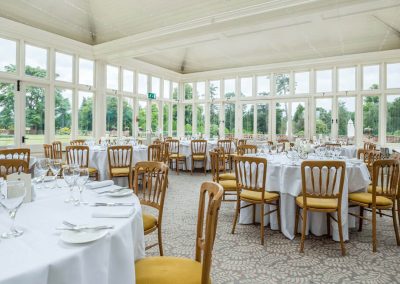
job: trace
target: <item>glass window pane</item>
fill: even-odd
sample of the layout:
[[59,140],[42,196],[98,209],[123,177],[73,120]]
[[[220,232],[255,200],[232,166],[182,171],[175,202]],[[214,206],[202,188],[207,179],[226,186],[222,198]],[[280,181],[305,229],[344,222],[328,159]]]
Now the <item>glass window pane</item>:
[[158,104],[156,103],[152,103],[151,106],[151,129],[153,134],[155,134],[159,132],[159,130],[162,130],[159,127],[159,113]]
[[225,81],[224,79],[224,84],[225,98],[228,98],[235,97],[235,86],[236,80],[234,79],[226,79]]
[[129,92],[133,93],[134,89],[134,72],[129,70],[125,70],[125,69],[121,72],[123,72],[123,91],[125,92]]
[[72,90],[68,89],[62,89],[56,88],[55,91],[55,137],[57,141],[61,141],[65,143],[69,142],[71,138],[72,118],[72,98],[73,94]]
[[225,137],[228,138],[233,138],[235,135],[235,104],[233,103],[226,103],[224,107],[225,115]]
[[242,116],[243,114],[242,121],[242,129],[244,137],[245,138],[250,138],[253,136],[254,130],[254,105],[252,104],[243,104],[242,107]]
[[387,108],[386,137],[386,142],[392,144],[394,143],[399,144],[400,142],[400,95],[388,95],[387,98]]
[[140,74],[139,72],[138,77],[138,93],[143,95],[147,95],[148,91],[148,76],[144,74]]
[[172,91],[173,99],[178,99],[179,86],[178,83],[174,82],[172,84]]
[[79,58],[79,84],[91,86],[93,86],[94,78],[94,63],[92,60],[82,59],[84,58]]
[[295,94],[305,94],[309,93],[309,79],[310,75],[309,72],[297,72],[299,73],[295,73]]
[[203,104],[198,104],[197,107],[197,121],[196,119],[197,127],[197,133],[205,134],[205,105]]
[[277,103],[276,104],[276,129],[277,139],[288,138],[288,103],[284,102],[279,102]]
[[199,100],[201,100],[205,99],[205,82],[197,82],[196,86],[197,96]]
[[289,95],[290,93],[290,86],[289,84],[290,78],[289,74],[278,74],[275,76],[276,94],[277,95]]
[[172,117],[172,136],[175,137],[177,136],[177,105],[175,104],[173,104]]
[[89,92],[87,92],[79,91],[79,100],[78,105],[79,103],[78,118],[78,138],[85,138],[92,137],[93,135],[93,114],[94,98],[93,93]]
[[348,68],[339,68],[338,71],[338,90],[341,91],[354,91],[356,87],[356,71],[355,67],[350,67]]
[[106,99],[106,134],[107,134],[112,137],[118,136],[118,98],[114,96],[107,96]]
[[151,82],[151,92],[156,94],[156,98],[158,98],[160,94],[160,78],[156,77],[152,77]]
[[379,96],[364,96],[363,99],[363,141],[371,141],[378,142],[379,115]]
[[25,105],[25,129],[26,135],[28,139],[26,144],[31,145],[44,143],[45,127],[45,89],[39,87],[29,86],[26,88]]
[[317,99],[316,100],[316,113],[315,117],[316,133],[318,135],[329,135],[331,134],[332,116],[332,99],[330,98],[319,98]]
[[123,111],[122,118],[123,136],[128,137],[132,136],[133,134],[133,128],[134,122],[133,118],[134,112],[134,102],[132,98],[123,97]]
[[213,99],[220,98],[220,81],[218,80],[213,80],[215,81],[210,81],[209,91],[210,93],[210,99]]
[[400,88],[400,63],[394,63],[392,64],[387,64],[387,87],[388,89],[393,88]]
[[257,134],[262,135],[264,136],[261,138],[267,138],[266,135],[268,134],[269,110],[269,104],[263,103],[261,104],[257,104]]
[[146,118],[147,106],[147,102],[145,101],[138,101],[138,127],[139,133],[137,134],[144,134],[146,130]]
[[37,77],[44,78],[47,76],[47,49],[37,47],[26,44],[25,47],[25,74],[31,76]]
[[118,85],[119,75],[119,68],[114,66],[107,65],[106,72],[107,70],[107,89],[117,90],[119,89]]
[[269,76],[257,76],[257,95],[260,96],[266,96],[270,94],[270,80]]
[[15,84],[5,83],[0,82],[0,127],[2,131],[0,137],[0,146],[14,145],[14,129],[15,109],[14,105],[15,101]]
[[55,79],[60,81],[71,82],[72,82],[73,78],[73,57],[74,56],[66,54],[57,52],[55,54],[56,59],[55,66]]
[[184,88],[185,100],[191,100],[193,97],[193,83],[184,83]]
[[332,70],[318,70],[320,71],[316,71],[316,91],[319,93],[332,92]]
[[356,129],[355,121],[356,101],[355,97],[339,97],[338,100],[338,120],[339,128],[338,130],[339,138],[343,138],[348,139],[350,143],[354,143],[356,134]]
[[293,101],[291,110],[292,126],[292,137],[294,138],[298,138],[298,137],[302,138],[304,137],[305,117],[305,103],[303,102],[294,102]]
[[363,90],[372,90],[379,89],[380,69],[379,65],[372,65],[370,66],[363,66]]
[[11,40],[0,38],[0,71],[3,72],[8,72],[15,73],[16,71],[16,52],[17,54],[16,42]]
[[253,95],[252,77],[247,77],[245,78],[241,78],[240,81],[241,96],[250,97]]
[[170,97],[171,90],[170,88],[171,84],[169,80],[164,80],[163,83],[164,84],[163,87],[163,96],[165,99],[169,99]]
[[215,137],[219,136],[219,124],[220,120],[219,119],[220,109],[220,105],[218,104],[211,104],[210,107],[210,135],[211,137]]
[[163,107],[163,136],[165,137],[169,135],[169,124],[170,122],[169,118],[170,108],[169,104],[164,104]]
[[192,105],[185,105],[185,135],[192,135]]

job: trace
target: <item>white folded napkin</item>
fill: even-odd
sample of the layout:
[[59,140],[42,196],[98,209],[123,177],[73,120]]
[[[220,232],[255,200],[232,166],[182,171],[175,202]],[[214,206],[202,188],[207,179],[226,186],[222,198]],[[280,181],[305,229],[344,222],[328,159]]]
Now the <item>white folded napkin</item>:
[[104,180],[106,181],[94,182],[90,183],[86,185],[87,188],[92,189],[100,188],[114,185],[114,181],[112,180]]
[[131,216],[134,212],[134,207],[98,207],[93,211],[92,216],[94,218],[127,218]]

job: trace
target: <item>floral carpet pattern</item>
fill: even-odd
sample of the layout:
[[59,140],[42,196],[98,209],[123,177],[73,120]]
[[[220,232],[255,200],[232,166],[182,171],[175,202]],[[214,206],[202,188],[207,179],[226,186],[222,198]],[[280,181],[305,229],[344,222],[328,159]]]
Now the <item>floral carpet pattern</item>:
[[[318,237],[310,236],[305,240],[305,254],[299,254],[299,247],[300,235],[291,241],[277,231],[266,228],[265,244],[261,247],[259,233],[259,225],[237,225],[235,235],[231,234],[234,211],[234,202],[224,202],[221,207],[212,261],[212,277],[213,283],[368,283],[400,283],[400,247],[396,246],[396,242],[391,218],[383,217],[378,217],[378,252],[372,254],[371,235],[371,226],[367,222],[364,226],[362,233],[351,229],[350,236],[350,242],[346,243],[347,256],[340,257],[340,245],[326,236]],[[198,191],[203,181],[211,180],[211,176],[197,173],[192,176],[186,173],[182,173],[178,176],[171,171],[168,191],[166,195],[163,223],[163,233],[164,255],[194,258],[198,202]],[[147,251],[147,256],[158,255],[158,246]],[[156,233],[146,236],[146,242],[151,243],[155,241]]]

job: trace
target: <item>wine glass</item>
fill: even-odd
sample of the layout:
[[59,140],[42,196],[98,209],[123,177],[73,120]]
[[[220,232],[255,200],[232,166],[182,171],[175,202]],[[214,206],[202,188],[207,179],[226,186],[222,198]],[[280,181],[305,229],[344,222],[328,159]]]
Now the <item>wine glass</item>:
[[51,171],[54,177],[55,183],[56,185],[57,183],[57,179],[60,172],[61,171],[62,163],[61,159],[52,159],[49,164],[50,168]]
[[38,180],[42,182],[42,186],[38,186],[37,188],[41,188],[44,187],[44,179],[47,174],[49,170],[49,159],[47,158],[40,158],[42,159],[38,159],[35,164],[35,173],[37,174]]
[[64,179],[67,184],[69,188],[70,193],[69,196],[70,197],[65,200],[66,203],[71,203],[75,201],[73,194],[73,186],[75,185],[77,177],[78,177],[79,173],[79,168],[76,167],[76,165],[70,165],[63,168],[63,175]]
[[16,214],[18,210],[22,204],[26,194],[25,185],[24,181],[17,180],[15,181],[11,181],[5,182],[1,185],[0,192],[0,204],[8,213],[11,219],[11,223],[9,231],[2,234],[1,235],[2,238],[12,238],[20,236],[23,234],[23,230],[15,228],[15,220]]
[[76,205],[82,204],[84,202],[82,197],[82,193],[89,178],[89,172],[88,168],[81,168],[78,170],[79,174],[77,177],[76,182],[77,186],[78,184],[79,194],[79,200],[76,201],[75,204]]

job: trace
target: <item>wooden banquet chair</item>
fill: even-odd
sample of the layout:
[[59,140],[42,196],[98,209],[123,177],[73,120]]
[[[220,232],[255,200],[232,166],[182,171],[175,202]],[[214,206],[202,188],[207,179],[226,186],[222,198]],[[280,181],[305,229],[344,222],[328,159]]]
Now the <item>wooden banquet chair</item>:
[[30,149],[28,148],[17,148],[15,149],[6,149],[0,150],[0,159],[17,159],[26,161],[28,164],[29,166],[30,162]]
[[181,163],[185,165],[185,170],[187,170],[187,165],[186,156],[181,154],[180,153],[180,141],[177,139],[172,139],[170,140],[166,140],[166,143],[167,141],[169,147],[168,152],[169,154],[168,159],[171,167],[172,169],[173,163],[175,160],[176,171],[179,176],[179,163]]
[[109,171],[110,179],[117,177],[127,177],[128,179],[129,188],[132,188],[132,168],[133,150],[132,146],[125,145],[123,146],[110,146],[107,148],[108,158]]
[[75,139],[77,140],[72,140],[70,141],[70,145],[75,146],[84,146],[86,141],[87,140],[81,139]]
[[147,160],[150,161],[162,162],[162,145],[160,144],[153,144],[148,146],[148,153]]
[[218,147],[222,147],[224,150],[224,156],[225,164],[228,165],[229,165],[229,169],[231,170],[232,160],[232,153],[233,155],[231,148],[232,150],[232,140],[230,139],[225,139],[223,140],[218,140],[217,145]]
[[197,230],[195,242],[196,246],[195,256],[194,260],[178,257],[149,257],[139,260],[135,263],[136,277],[136,284],[160,283],[167,284],[179,284],[196,283],[207,284],[211,283],[210,275],[212,259],[212,255],[217,227],[219,211],[221,204],[222,194],[223,190],[221,186],[212,182],[204,182],[201,186],[198,213]]
[[[281,228],[280,223],[280,197],[279,193],[266,191],[267,160],[263,158],[253,157],[237,156],[235,159],[236,180],[237,186],[237,201],[233,225],[231,234],[234,234],[238,217],[240,214],[240,210],[253,205],[253,224],[255,224],[256,206],[260,204],[260,221],[261,227],[260,229],[261,245],[264,245],[264,216],[272,213],[277,212],[277,219],[280,231]],[[264,205],[271,205],[277,208],[265,213]],[[241,206],[241,201],[245,201],[249,204]]]
[[18,159],[0,159],[0,177],[6,179],[9,174],[22,172],[28,174],[29,172],[29,165],[26,161]]
[[213,181],[221,185],[224,188],[222,200],[225,201],[236,201],[236,199],[226,199],[227,196],[236,196],[236,177],[233,179],[225,173],[219,173],[224,169],[225,165],[224,159],[223,148],[218,148],[209,152],[210,158],[211,172]]
[[[346,255],[343,237],[342,226],[342,214],[341,210],[342,206],[342,199],[345,175],[346,173],[346,165],[345,161],[303,161],[301,165],[302,187],[302,194],[296,198],[295,231],[296,235],[299,223],[300,209],[302,209],[302,224],[300,248],[300,252],[304,253],[304,243],[306,235],[307,221],[307,216],[308,212],[321,212],[327,214],[327,233],[330,237],[330,221],[331,219],[337,222],[342,256]],[[337,220],[330,214],[337,212]]]
[[169,143],[167,142],[163,142],[159,145],[161,145],[161,158],[162,162],[163,162],[168,165],[169,157]]
[[63,159],[62,150],[62,142],[60,141],[55,141],[52,143],[53,157],[55,159],[61,159],[61,160]]
[[237,152],[237,154],[241,156],[247,154],[253,154],[257,153],[257,147],[256,145],[252,145],[246,144],[244,145],[238,145]]
[[247,139],[239,139],[237,142],[237,146],[244,145],[248,144],[247,143]]
[[[360,211],[359,215],[350,212],[348,213],[360,219],[359,228],[360,232],[362,229],[364,219],[372,221],[372,240],[373,252],[377,251],[376,221],[377,210],[383,211],[388,210],[392,210],[392,215],[388,215],[381,212],[378,214],[392,218],[393,222],[397,245],[400,246],[400,238],[398,228],[397,216],[395,207],[396,199],[398,199],[399,193],[398,194],[399,186],[399,162],[393,159],[389,159],[383,160],[374,161],[372,169],[372,188],[371,192],[365,192],[349,193],[349,203],[350,207],[360,207]],[[372,212],[372,218],[370,219],[364,216],[364,210]]]
[[95,179],[95,180],[99,180],[99,174],[97,169],[92,167],[89,167],[89,151],[90,151],[88,146],[66,146],[66,153],[67,163],[68,165],[75,164],[79,165],[79,167],[86,168],[88,168],[89,174],[89,176]]
[[192,176],[193,174],[195,164],[196,160],[198,162],[203,162],[204,169],[204,173],[206,176],[207,170],[207,154],[206,156],[207,148],[207,140],[192,140],[191,143],[191,167],[192,165],[191,172]]
[[51,144],[43,144],[44,152],[44,154],[45,158],[52,159],[53,159],[53,148]]

